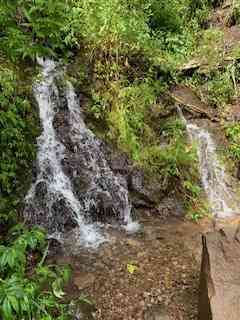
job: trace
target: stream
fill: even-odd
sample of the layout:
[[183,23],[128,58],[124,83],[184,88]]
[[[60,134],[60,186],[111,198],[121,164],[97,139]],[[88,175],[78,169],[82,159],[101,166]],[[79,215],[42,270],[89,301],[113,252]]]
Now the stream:
[[212,216],[219,218],[227,218],[232,216],[238,212],[237,197],[233,189],[228,185],[230,179],[226,173],[224,164],[219,161],[216,149],[216,145],[211,135],[206,128],[197,125],[186,120],[180,108],[177,108],[181,118],[185,124],[188,135],[192,144],[196,144],[199,166],[199,172],[203,189],[207,197]]
[[[128,186],[122,177],[114,172],[108,162],[104,145],[85,124],[82,108],[77,95],[71,83],[64,79],[63,73],[55,62],[47,59],[37,59],[42,71],[34,86],[34,93],[38,106],[42,129],[42,133],[37,141],[38,150],[35,173],[31,187],[26,196],[25,201],[24,217],[27,222],[45,227],[50,238],[56,239],[64,245],[48,256],[48,263],[70,264],[73,271],[72,281],[66,289],[68,299],[75,298],[81,295],[94,299],[93,307],[88,306],[87,311],[81,308],[76,312],[81,320],[141,320],[172,319],[176,320],[197,319],[199,272],[201,257],[201,234],[212,227],[209,222],[196,224],[187,220],[183,217],[171,217],[164,221],[153,215],[146,209],[138,211],[138,222],[132,219],[133,206],[129,198]],[[202,187],[206,194],[212,216],[218,218],[226,218],[234,215],[237,209],[235,195],[228,183],[228,178],[223,165],[218,159],[215,142],[208,130],[186,120],[179,108],[180,116],[186,125],[187,132],[192,144],[196,143]],[[158,318],[159,313],[164,315],[165,309],[170,317]]]

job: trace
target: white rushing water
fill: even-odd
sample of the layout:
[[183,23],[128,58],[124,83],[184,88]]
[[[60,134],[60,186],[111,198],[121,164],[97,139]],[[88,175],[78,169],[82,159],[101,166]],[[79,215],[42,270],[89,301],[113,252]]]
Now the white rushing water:
[[199,127],[195,124],[189,123],[184,117],[180,109],[179,110],[180,115],[186,125],[187,131],[193,143],[196,143],[199,162],[199,168],[201,179],[202,184],[208,199],[211,211],[213,215],[219,218],[223,218],[231,216],[236,212],[236,204],[234,198],[233,190],[229,188],[226,182],[227,178],[225,171],[224,165],[220,163],[218,159],[216,150],[216,146],[209,132],[204,128]]
[[[100,142],[93,133],[93,132],[89,130],[84,122],[81,110],[73,87],[71,83],[67,81],[67,98],[70,115],[71,137],[77,147],[81,150],[84,143],[84,148],[87,153],[84,166],[89,168],[94,175],[91,188],[93,193],[99,188],[100,180],[105,179],[105,184],[109,186],[108,190],[105,190],[106,195],[111,198],[112,187],[115,188],[117,195],[114,200],[121,212],[124,229],[129,232],[134,232],[138,230],[139,224],[133,221],[131,215],[132,207],[128,197],[128,190],[121,185],[117,176],[115,176],[110,168],[100,147]],[[91,189],[89,192],[89,201],[86,203],[91,203]],[[88,211],[88,206],[84,211]]]
[[[86,159],[85,164],[92,174],[91,187],[87,193],[85,198],[80,200],[75,194],[71,180],[64,171],[62,165],[66,153],[65,147],[58,138],[54,126],[54,119],[58,111],[60,101],[58,88],[55,82],[57,75],[56,66],[53,61],[46,59],[39,59],[38,61],[42,68],[41,79],[35,83],[34,92],[38,105],[42,129],[42,133],[38,140],[38,149],[37,162],[38,170],[36,180],[31,187],[26,197],[26,205],[25,214],[26,220],[33,221],[46,227],[54,233],[58,233],[58,225],[54,226],[55,221],[53,208],[56,201],[63,200],[65,204],[77,223],[79,231],[78,239],[81,244],[87,247],[96,247],[106,240],[100,231],[96,223],[92,223],[86,216],[90,207],[95,205],[95,201],[96,195],[99,191],[100,181],[106,179],[105,187],[104,191],[100,191],[114,196],[122,216],[121,217],[127,230],[134,231],[138,225],[131,220],[131,205],[128,199],[128,191],[119,183],[117,178],[110,169],[100,149],[100,142],[86,126],[83,120],[80,107],[73,88],[71,84],[67,82],[66,96],[69,115],[69,128],[71,139],[74,144],[75,151],[81,152],[84,149]],[[41,184],[45,187],[40,197],[37,190]],[[57,211],[57,215],[62,215],[61,208]],[[114,188],[111,193],[107,188]]]

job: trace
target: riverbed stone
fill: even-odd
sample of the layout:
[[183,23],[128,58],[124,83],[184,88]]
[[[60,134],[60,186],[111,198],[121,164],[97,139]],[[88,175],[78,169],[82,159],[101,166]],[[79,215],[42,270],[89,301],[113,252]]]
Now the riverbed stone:
[[199,307],[198,320],[240,320],[240,243],[239,224],[236,225],[224,226],[218,230],[208,233],[202,237],[202,259],[199,296]]

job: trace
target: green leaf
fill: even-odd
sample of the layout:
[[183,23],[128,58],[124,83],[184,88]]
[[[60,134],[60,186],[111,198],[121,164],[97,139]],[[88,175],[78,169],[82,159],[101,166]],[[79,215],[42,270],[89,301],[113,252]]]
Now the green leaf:
[[135,273],[138,269],[138,267],[133,264],[129,263],[128,265],[127,263],[127,271],[131,274]]
[[89,305],[94,305],[94,302],[90,300],[90,299],[83,295],[82,294],[79,298],[79,301]]
[[13,319],[12,308],[10,303],[7,297],[4,300],[2,307],[3,312],[4,316],[4,319],[7,320],[11,320]]
[[15,311],[17,314],[19,311],[19,303],[16,297],[14,296],[10,296],[12,295],[8,296],[8,298],[10,302],[12,307]]
[[57,279],[52,283],[52,287],[54,295],[58,298],[61,299],[65,294],[62,289],[62,279],[59,278]]

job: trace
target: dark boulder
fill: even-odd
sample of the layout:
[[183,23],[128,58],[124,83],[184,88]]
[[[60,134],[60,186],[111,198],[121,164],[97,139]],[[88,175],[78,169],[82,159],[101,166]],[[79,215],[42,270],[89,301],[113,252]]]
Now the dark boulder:
[[106,158],[114,174],[126,182],[126,186],[129,192],[129,195],[132,203],[135,208],[153,208],[159,205],[160,202],[166,193],[164,188],[161,183],[152,177],[151,176],[151,181],[146,177],[143,170],[132,163],[128,157],[124,154],[112,149],[108,146],[104,145]]
[[52,219],[52,223],[51,223],[57,231],[63,231],[61,232],[68,231],[74,229],[77,225],[77,223],[73,213],[69,205],[65,199],[63,198],[59,198],[53,202],[51,210],[52,215],[51,215],[50,219]]
[[217,231],[211,232],[203,236],[202,247],[202,261],[200,281],[199,300],[199,309],[198,320],[240,320],[240,238],[239,227],[229,226],[228,227],[224,227]]

